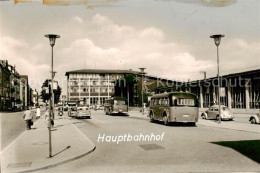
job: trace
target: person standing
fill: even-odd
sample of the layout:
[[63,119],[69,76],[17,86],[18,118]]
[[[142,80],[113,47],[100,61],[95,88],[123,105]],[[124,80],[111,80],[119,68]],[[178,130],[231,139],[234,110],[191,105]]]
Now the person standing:
[[26,120],[27,130],[30,130],[31,129],[32,121],[32,117],[33,119],[31,111],[30,112],[29,107],[27,107],[27,109],[24,113],[24,117],[23,115],[25,122]]
[[41,112],[39,106],[36,110],[36,119],[40,118],[41,116]]

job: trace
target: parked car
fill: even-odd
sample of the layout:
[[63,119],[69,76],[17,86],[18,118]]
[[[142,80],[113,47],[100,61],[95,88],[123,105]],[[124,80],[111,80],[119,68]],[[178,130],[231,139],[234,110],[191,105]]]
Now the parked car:
[[78,107],[77,109],[77,113],[76,118],[90,118],[91,116],[91,112],[89,108],[84,106],[85,107]]
[[260,123],[260,110],[259,113],[256,114],[251,116],[249,120],[251,123],[252,124],[256,124]]
[[14,107],[14,111],[22,111],[23,109],[23,105],[21,104],[16,104]]
[[[218,112],[219,107],[218,105],[214,105],[210,107],[209,108],[209,109],[202,113],[201,116],[202,119],[217,119],[218,121],[219,117],[219,111]],[[229,108],[223,105],[221,105],[220,108],[221,108],[221,112],[220,113],[221,113],[220,118],[221,116],[221,120],[233,120],[234,118],[234,116],[232,112],[231,112]]]

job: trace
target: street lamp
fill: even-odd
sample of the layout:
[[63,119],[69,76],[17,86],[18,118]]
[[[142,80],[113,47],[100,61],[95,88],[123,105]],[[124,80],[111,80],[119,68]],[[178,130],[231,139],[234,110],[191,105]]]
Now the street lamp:
[[144,74],[144,70],[147,68],[138,68],[141,70],[142,78],[142,113],[144,116],[144,104],[143,106],[144,102],[143,93],[144,93],[143,88],[143,83],[144,79],[143,78]]
[[218,77],[218,97],[219,113],[219,117],[218,121],[220,125],[221,122],[221,116],[220,101],[220,79],[219,64],[219,53],[218,46],[220,45],[221,39],[221,38],[225,36],[225,35],[218,34],[216,35],[211,35],[210,38],[213,38],[216,46],[217,46],[217,61]]
[[51,100],[55,99],[54,98],[53,87],[53,79],[54,77],[53,72],[54,74],[53,69],[53,46],[54,48],[56,38],[60,38],[60,36],[59,35],[51,34],[45,34],[47,35],[43,35],[48,38],[49,38],[50,44],[52,49],[51,62],[51,93],[52,99],[50,99],[50,103],[49,116],[49,157],[52,157],[52,151],[51,134],[51,122],[52,118],[51,118],[52,116],[50,115],[54,115],[54,101],[52,105]]

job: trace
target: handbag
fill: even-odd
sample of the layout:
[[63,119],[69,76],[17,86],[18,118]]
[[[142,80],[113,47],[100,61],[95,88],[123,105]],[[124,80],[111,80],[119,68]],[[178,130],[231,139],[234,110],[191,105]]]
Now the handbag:
[[32,120],[31,119],[30,123],[32,127],[33,125],[34,124]]

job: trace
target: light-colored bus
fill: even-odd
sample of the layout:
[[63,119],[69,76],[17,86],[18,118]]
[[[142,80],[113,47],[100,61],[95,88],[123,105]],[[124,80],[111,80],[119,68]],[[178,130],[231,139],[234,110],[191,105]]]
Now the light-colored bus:
[[152,96],[150,101],[149,112],[150,121],[152,122],[156,120],[163,121],[165,125],[167,125],[171,122],[185,122],[190,123],[190,124],[195,126],[198,121],[199,113],[199,105],[198,100],[195,94],[183,92],[170,92],[172,93],[167,93],[159,94]]
[[110,98],[105,100],[104,108],[104,112],[105,112],[107,116],[107,114],[111,115],[116,114],[123,114],[127,115],[128,114],[128,110],[127,99],[122,97],[112,97]]

